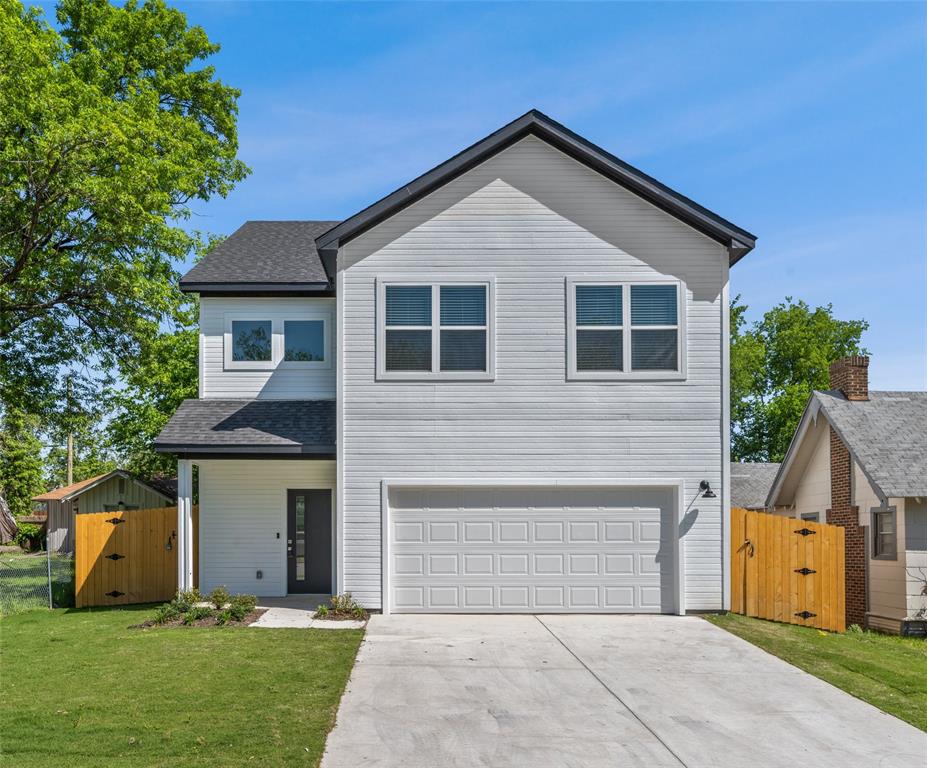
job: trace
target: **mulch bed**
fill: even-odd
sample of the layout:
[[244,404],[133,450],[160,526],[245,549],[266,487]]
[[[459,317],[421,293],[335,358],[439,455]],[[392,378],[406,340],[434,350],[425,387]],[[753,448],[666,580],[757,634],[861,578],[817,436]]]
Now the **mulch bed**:
[[209,627],[242,627],[247,626],[255,622],[259,617],[265,613],[267,609],[262,608],[258,608],[245,615],[242,621],[239,622],[232,620],[222,625],[217,625],[215,616],[207,617],[186,625],[180,617],[170,621],[159,624],[152,619],[136,625],[130,628],[146,629],[154,627],[163,628],[173,627],[178,628]]

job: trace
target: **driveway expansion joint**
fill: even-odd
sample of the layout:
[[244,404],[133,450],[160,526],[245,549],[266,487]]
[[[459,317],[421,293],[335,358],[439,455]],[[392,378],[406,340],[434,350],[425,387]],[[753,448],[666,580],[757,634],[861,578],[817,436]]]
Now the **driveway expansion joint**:
[[660,736],[657,732],[634,711],[612,688],[588,666],[583,659],[578,656],[537,614],[533,616],[544,628],[602,687],[636,719],[666,750],[683,768],[688,768],[687,764],[678,755]]

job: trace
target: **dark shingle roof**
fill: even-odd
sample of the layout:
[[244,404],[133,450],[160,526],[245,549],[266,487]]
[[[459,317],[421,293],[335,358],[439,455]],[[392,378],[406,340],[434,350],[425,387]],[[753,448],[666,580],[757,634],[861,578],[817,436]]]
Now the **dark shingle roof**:
[[155,440],[154,449],[163,453],[198,454],[220,453],[243,454],[302,454],[335,455],[335,402],[331,400],[240,400],[200,399],[184,401]]
[[202,291],[227,289],[232,286],[239,290],[272,290],[276,287],[286,286],[292,289],[329,286],[329,280],[315,245],[315,239],[338,223],[333,221],[248,221],[210,252],[181,279],[181,289],[187,291]]
[[818,392],[812,395],[832,425],[871,481],[888,497],[927,496],[927,392],[869,391],[869,401],[848,401],[839,391]]
[[746,508],[761,508],[765,506],[768,493],[780,467],[780,463],[768,463],[752,462],[743,463],[731,462],[731,506]]

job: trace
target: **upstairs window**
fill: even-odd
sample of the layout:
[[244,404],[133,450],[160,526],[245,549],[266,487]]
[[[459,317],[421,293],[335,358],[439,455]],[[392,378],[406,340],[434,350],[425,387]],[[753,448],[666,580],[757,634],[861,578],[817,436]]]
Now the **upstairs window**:
[[236,362],[270,362],[272,358],[272,322],[268,320],[233,320],[232,325],[232,360]]
[[325,360],[325,323],[321,320],[284,320],[284,349],[283,360],[287,362],[321,362]]
[[685,341],[682,327],[684,287],[677,282],[609,282],[568,280],[568,376],[575,379],[600,379],[604,378],[677,379],[684,378],[684,359]]
[[270,371],[278,368],[330,368],[330,313],[316,310],[288,313],[270,310],[264,318],[249,316],[243,312],[225,314],[224,359],[224,368],[260,371]]
[[377,370],[379,378],[413,379],[418,378],[463,379],[484,379],[492,377],[491,321],[492,286],[490,282],[409,283],[380,283],[378,289],[378,327]]

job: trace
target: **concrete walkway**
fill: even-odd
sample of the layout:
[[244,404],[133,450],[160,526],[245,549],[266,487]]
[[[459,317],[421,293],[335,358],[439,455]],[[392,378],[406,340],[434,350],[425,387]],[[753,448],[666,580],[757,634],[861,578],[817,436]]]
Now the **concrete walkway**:
[[925,765],[927,734],[860,701],[696,617],[583,616],[373,616],[323,757],[322,768],[365,766],[427,767],[440,766],[589,766],[680,766],[712,768],[795,768],[799,766],[854,768]]
[[324,629],[345,629],[362,628],[365,623],[361,621],[339,621],[318,619],[314,616],[318,605],[327,604],[330,596],[326,595],[289,595],[282,598],[259,598],[257,607],[265,609],[265,613],[249,626],[257,628],[292,628],[305,629],[310,627]]

